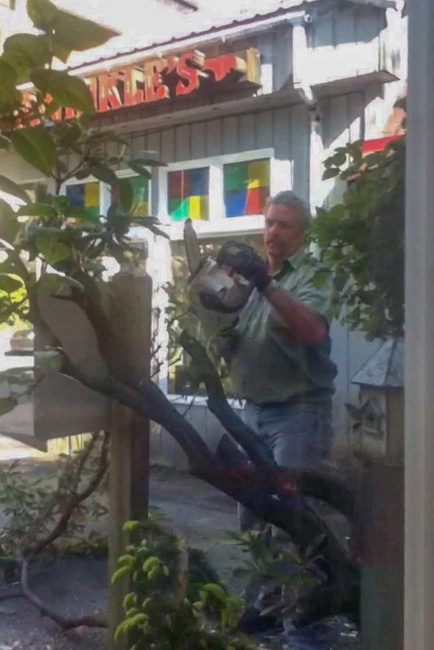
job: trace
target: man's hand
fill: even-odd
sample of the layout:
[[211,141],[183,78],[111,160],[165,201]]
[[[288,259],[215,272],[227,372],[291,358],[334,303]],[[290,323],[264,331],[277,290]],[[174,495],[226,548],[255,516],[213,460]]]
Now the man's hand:
[[233,241],[228,241],[220,250],[217,256],[217,263],[221,266],[227,266],[237,273],[253,283],[259,291],[263,291],[270,283],[272,279],[268,272],[268,268],[265,262],[256,252],[253,248],[245,244]]

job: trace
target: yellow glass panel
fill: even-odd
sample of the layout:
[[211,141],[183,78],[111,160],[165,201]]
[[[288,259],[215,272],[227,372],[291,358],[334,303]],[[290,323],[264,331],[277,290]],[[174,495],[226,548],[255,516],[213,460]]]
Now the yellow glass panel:
[[201,214],[201,210],[202,206],[201,203],[202,196],[190,196],[188,200],[188,216],[193,220],[202,219],[200,218],[204,216]]
[[252,161],[248,163],[248,171],[247,175],[248,181],[247,189],[251,189],[259,187],[265,187],[269,186],[270,171],[269,166],[269,159],[262,160]]
[[99,206],[99,183],[85,183],[84,200],[84,207]]

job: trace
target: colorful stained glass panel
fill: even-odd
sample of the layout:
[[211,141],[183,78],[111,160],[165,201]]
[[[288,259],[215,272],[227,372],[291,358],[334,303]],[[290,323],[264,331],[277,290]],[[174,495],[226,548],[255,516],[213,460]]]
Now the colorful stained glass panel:
[[170,217],[174,221],[180,221],[186,218],[208,220],[209,212],[209,204],[208,200],[209,190],[209,169],[205,167],[186,170],[174,171],[168,173],[168,209]]
[[[141,176],[132,176],[127,179],[131,186],[133,194],[132,208],[130,212],[131,216],[149,216],[150,212],[149,195],[149,180]],[[112,202],[115,203],[118,201],[118,188],[114,187],[112,191]]]
[[91,182],[89,183],[83,183],[66,186],[66,195],[72,206],[86,209],[90,215],[97,217],[100,213],[100,204],[99,206],[100,191],[99,182]]
[[246,161],[228,164],[224,165],[224,196],[226,217],[231,217],[261,214],[265,201],[270,192],[270,163],[269,159],[257,159],[259,160]]

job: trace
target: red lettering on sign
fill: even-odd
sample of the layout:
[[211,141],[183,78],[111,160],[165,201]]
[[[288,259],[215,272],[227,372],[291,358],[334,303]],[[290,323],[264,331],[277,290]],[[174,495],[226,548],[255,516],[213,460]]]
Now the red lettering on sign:
[[166,62],[163,58],[162,59],[146,63],[144,67],[145,93],[145,101],[150,102],[167,98],[169,97],[169,90],[167,86],[163,84],[161,73],[166,68]]
[[[235,82],[239,80],[249,82],[257,86],[259,78],[257,64],[258,58],[256,50],[249,49],[237,54],[232,53],[206,59],[204,54],[197,50],[191,50],[180,55],[170,55],[149,61],[139,62],[130,67],[122,68],[84,79],[93,96],[96,109],[99,113],[121,108],[190,94],[199,89],[202,80],[207,80],[205,88],[210,88],[210,82],[217,83],[225,80]],[[70,108],[65,108],[53,114],[53,120],[59,119],[62,113],[66,119],[81,114]]]
[[235,71],[243,75],[247,68],[246,62],[238,57],[234,53],[221,56],[212,58],[206,60],[203,69],[211,71],[213,73],[215,82],[221,81],[228,76],[231,71]]
[[[137,68],[133,68],[125,70],[124,85],[124,106],[135,105],[144,102],[144,86],[145,82],[144,77],[144,70]],[[140,83],[142,87],[138,87]]]
[[177,72],[181,79],[176,86],[176,95],[182,95],[191,93],[199,87],[199,77],[198,70],[190,66],[190,61],[194,60],[195,52],[186,52],[181,56],[176,68]]
[[122,105],[118,87],[117,86],[118,74],[113,75],[109,74],[105,74],[98,77],[99,86],[98,91],[98,106],[100,111],[105,111],[122,107]]

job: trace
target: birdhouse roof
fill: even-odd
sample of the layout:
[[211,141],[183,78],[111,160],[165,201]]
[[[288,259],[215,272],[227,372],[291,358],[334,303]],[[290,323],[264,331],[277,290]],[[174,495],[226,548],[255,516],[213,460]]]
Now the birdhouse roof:
[[383,343],[375,353],[361,368],[352,379],[352,383],[367,386],[382,388],[399,388],[403,387],[404,381],[404,343],[402,339],[390,339]]

